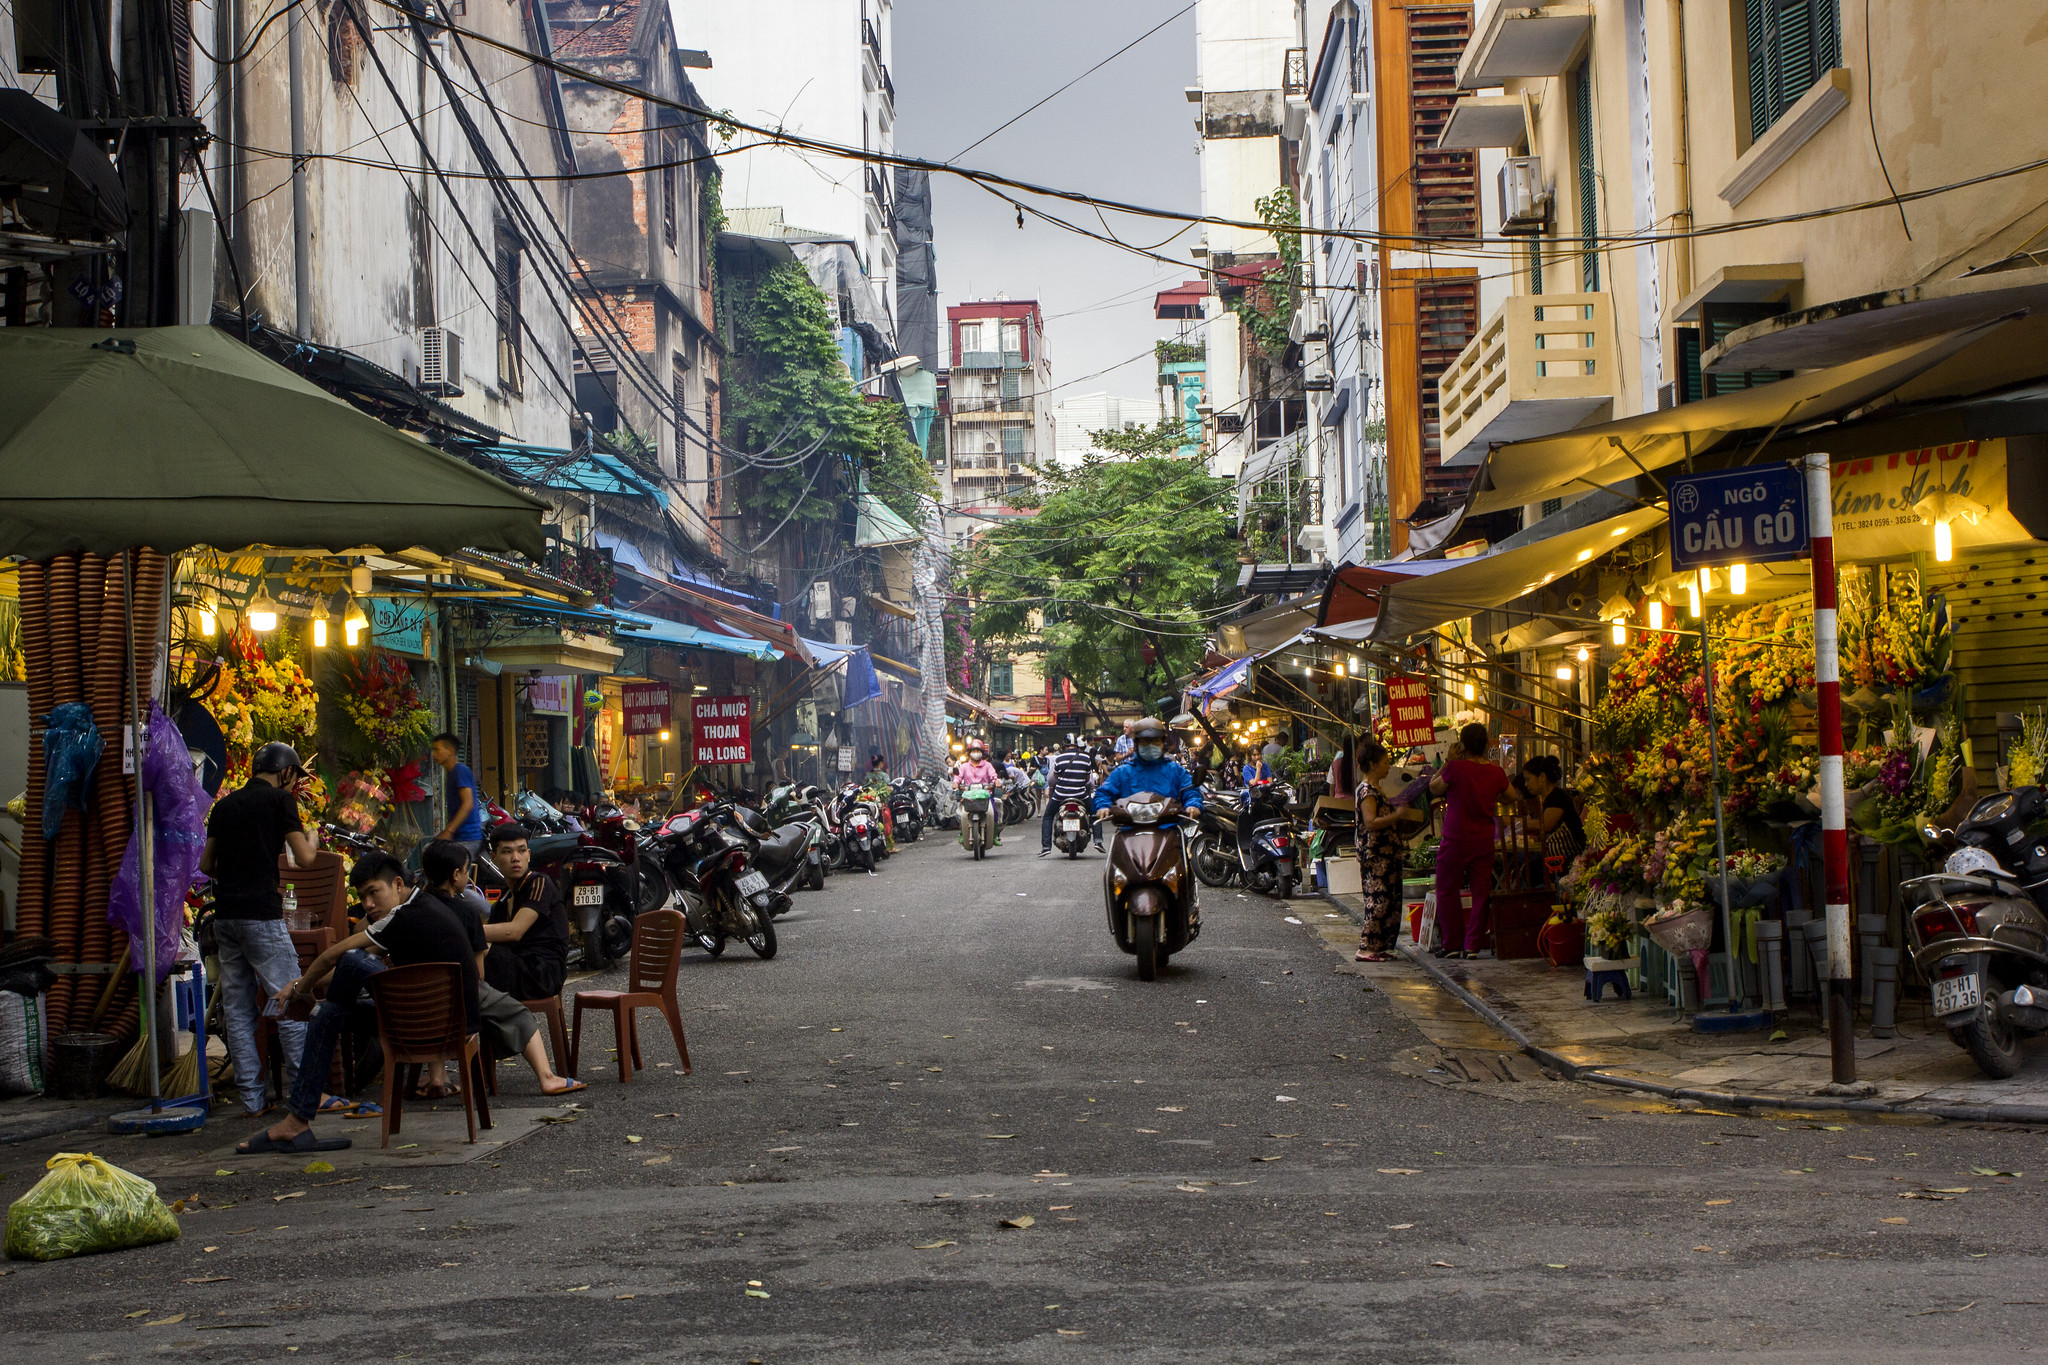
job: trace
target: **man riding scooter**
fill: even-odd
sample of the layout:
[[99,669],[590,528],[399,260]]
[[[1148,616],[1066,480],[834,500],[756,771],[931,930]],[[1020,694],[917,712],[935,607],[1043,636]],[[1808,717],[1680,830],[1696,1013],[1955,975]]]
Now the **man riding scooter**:
[[1139,792],[1155,793],[1177,802],[1187,811],[1198,812],[1202,809],[1201,790],[1181,763],[1164,757],[1168,732],[1164,722],[1148,717],[1137,722],[1129,733],[1134,743],[1133,756],[1113,769],[1095,789],[1092,807],[1099,817],[1118,800]]
[[[969,743],[966,759],[954,773],[954,787],[961,790],[978,787],[993,792],[1002,782],[1002,775],[993,763],[988,761],[985,747],[978,740]],[[1000,846],[1002,829],[999,804],[990,803],[990,823],[994,846]],[[961,845],[966,847],[967,823],[963,818],[962,824]]]

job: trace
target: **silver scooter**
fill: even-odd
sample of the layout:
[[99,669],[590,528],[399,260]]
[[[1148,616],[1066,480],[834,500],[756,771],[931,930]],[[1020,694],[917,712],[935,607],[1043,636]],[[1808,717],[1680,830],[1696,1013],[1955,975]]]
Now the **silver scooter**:
[[1984,796],[1954,832],[1927,827],[1922,834],[1949,854],[1942,872],[1903,883],[1912,960],[1931,987],[1933,1016],[1989,1077],[2009,1078],[2021,1067],[2023,1038],[2048,1031],[2048,918],[2042,904],[2048,893],[2048,839],[2027,832],[2048,808],[2048,793],[2036,787]]

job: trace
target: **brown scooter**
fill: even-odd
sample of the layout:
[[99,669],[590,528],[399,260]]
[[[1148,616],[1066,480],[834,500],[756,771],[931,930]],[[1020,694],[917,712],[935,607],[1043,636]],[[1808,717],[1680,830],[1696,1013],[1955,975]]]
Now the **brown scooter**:
[[1189,865],[1183,807],[1176,801],[1155,793],[1140,792],[1115,802],[1102,817],[1113,825],[1104,872],[1103,890],[1110,929],[1120,950],[1136,956],[1139,980],[1152,981],[1171,955],[1183,949],[1199,935],[1200,922],[1196,896],[1197,884]]

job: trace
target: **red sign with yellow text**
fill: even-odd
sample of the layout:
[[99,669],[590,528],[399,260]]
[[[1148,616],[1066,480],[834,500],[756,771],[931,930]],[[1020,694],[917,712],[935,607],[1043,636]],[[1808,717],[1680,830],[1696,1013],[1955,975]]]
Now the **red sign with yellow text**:
[[694,761],[700,765],[747,764],[753,761],[751,750],[751,699],[745,696],[706,697],[693,697],[691,704],[694,732]]
[[1403,675],[1390,675],[1385,682],[1388,699],[1388,713],[1393,743],[1396,747],[1411,747],[1433,743],[1435,739],[1434,719],[1428,685],[1423,680]]

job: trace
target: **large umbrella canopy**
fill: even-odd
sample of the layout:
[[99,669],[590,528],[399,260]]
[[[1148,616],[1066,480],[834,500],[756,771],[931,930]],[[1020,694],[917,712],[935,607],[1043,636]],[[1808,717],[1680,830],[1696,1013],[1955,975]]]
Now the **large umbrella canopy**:
[[79,549],[108,555],[138,545],[171,552],[202,545],[229,549],[266,543],[340,551],[355,547],[515,550],[537,559],[543,555],[542,502],[359,411],[211,326],[146,329],[0,329],[0,553],[38,559]]
[[128,226],[129,210],[126,193],[108,156],[82,134],[78,124],[54,111],[23,89],[0,89],[0,182],[20,189],[15,209],[32,230],[56,238],[95,239],[119,233]]

